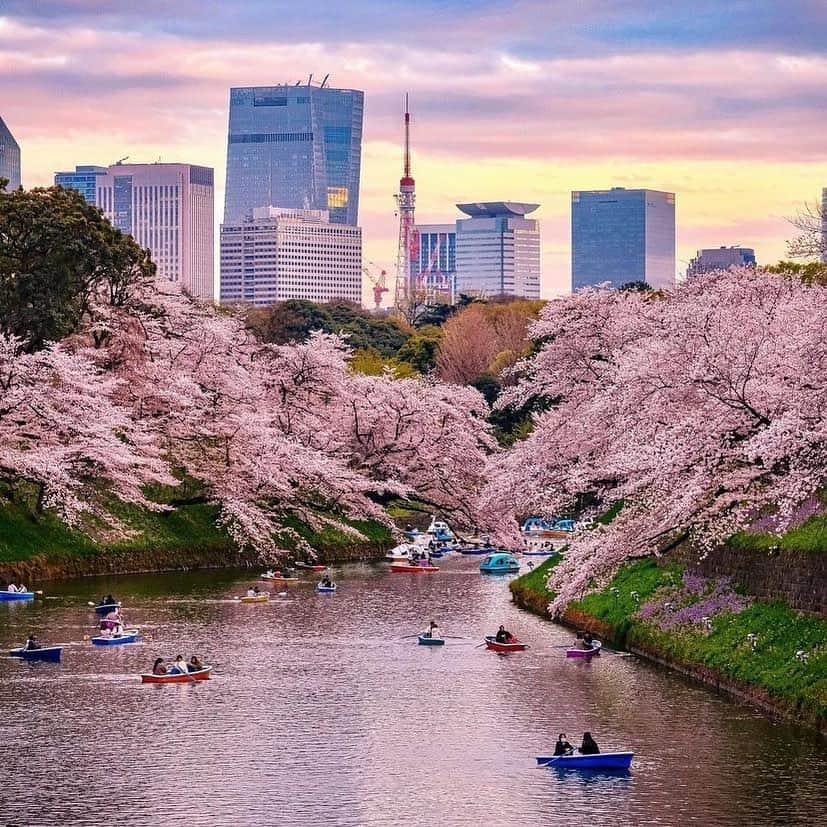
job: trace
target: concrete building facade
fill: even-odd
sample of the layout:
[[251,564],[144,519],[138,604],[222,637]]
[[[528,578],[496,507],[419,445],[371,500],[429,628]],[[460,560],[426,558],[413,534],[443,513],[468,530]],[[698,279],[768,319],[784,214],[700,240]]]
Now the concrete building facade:
[[151,164],[118,164],[108,167],[106,174],[96,177],[96,204],[117,228],[131,235],[137,243],[149,250],[161,276],[178,283],[191,295],[198,298],[213,300],[215,292],[214,279],[214,176],[212,168],[178,163],[155,163]]
[[456,205],[469,218],[456,220],[456,293],[466,293],[490,298],[512,296],[539,299],[541,288],[540,235],[538,220],[526,218],[527,214],[537,209],[539,205],[513,202],[486,202]]
[[223,304],[241,302],[264,306],[290,299],[304,299],[319,303],[342,299],[362,304],[362,233],[360,227],[331,223],[328,211],[265,207],[253,209],[243,221],[222,224],[220,243],[221,254],[220,300]]

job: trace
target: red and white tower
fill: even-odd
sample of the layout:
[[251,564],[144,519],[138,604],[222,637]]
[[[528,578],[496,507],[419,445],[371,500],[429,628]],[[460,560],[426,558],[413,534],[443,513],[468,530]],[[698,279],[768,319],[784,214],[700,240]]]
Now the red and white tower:
[[396,197],[399,220],[399,232],[395,292],[395,307],[405,309],[412,299],[412,261],[418,253],[418,242],[415,226],[415,182],[411,174],[410,137],[410,117],[407,94],[406,93],[404,121],[404,150],[403,175],[400,181],[399,193]]

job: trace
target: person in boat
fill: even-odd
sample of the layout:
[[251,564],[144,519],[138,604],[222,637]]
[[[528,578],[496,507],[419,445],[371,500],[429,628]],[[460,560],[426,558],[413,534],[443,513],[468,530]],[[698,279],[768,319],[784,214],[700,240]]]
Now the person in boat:
[[439,627],[434,620],[430,620],[428,631],[423,635],[428,638],[434,639],[440,637]]
[[574,748],[568,741],[565,733],[560,733],[554,749],[554,756],[569,755],[573,754]]
[[174,663],[170,670],[170,674],[187,674],[189,670],[186,662],[182,655],[179,654],[176,658]]
[[249,597],[256,597],[259,591],[252,586],[250,586],[247,591],[246,596]]
[[498,630],[496,634],[495,639],[497,643],[511,643],[514,639],[512,634],[508,631],[501,625]]
[[112,595],[108,594],[106,597],[102,598],[100,605],[104,606],[105,605],[114,605],[116,602]]
[[11,593],[16,593],[17,591],[17,587],[13,582],[8,584],[6,591],[10,592]]
[[199,671],[204,669],[204,665],[196,655],[192,655],[188,664],[187,665],[188,671],[193,672]]
[[591,755],[600,753],[599,747],[592,737],[590,732],[584,732],[583,739],[579,752],[584,755]]
[[322,587],[327,588],[331,588],[333,584],[328,575],[325,575],[322,580],[321,583]]
[[27,639],[26,643],[23,648],[27,651],[36,650],[42,648],[40,643],[37,640],[34,634],[30,634]]
[[163,658],[159,657],[155,660],[152,670],[152,674],[157,675],[163,675],[167,674],[167,669]]
[[590,650],[594,648],[594,642],[593,638],[589,632],[585,632],[582,637],[581,644],[581,648],[585,650]]

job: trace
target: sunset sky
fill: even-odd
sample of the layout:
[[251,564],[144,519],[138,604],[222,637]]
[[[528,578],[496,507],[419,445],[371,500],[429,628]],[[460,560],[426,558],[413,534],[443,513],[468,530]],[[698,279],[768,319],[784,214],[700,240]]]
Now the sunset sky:
[[405,91],[411,95],[418,220],[422,223],[455,219],[455,202],[502,199],[540,202],[544,296],[558,294],[570,285],[569,190],[619,186],[663,189],[677,192],[678,271],[700,246],[739,244],[755,247],[760,263],[782,258],[791,230],[786,219],[806,202],[815,202],[827,180],[827,4],[822,0],[747,0],[656,3],[633,0],[507,3],[484,0],[371,0],[308,4],[262,0],[142,0],[0,0],[0,113],[22,146],[24,187],[52,184],[54,171],[88,163],[108,164],[127,154],[132,162],[183,161],[216,167],[216,214],[222,210],[229,87],[287,82],[330,74],[330,85],[366,91],[361,207],[366,259],[388,267],[395,257],[396,233],[393,198],[400,174],[401,110]]

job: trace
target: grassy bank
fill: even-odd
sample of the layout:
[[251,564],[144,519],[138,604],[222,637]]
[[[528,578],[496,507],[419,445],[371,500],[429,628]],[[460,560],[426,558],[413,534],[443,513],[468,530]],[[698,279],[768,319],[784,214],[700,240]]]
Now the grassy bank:
[[[654,622],[637,616],[642,604],[679,584],[684,571],[674,563],[660,566],[648,559],[626,564],[604,589],[569,605],[565,619],[607,636],[611,641],[681,670],[712,685],[721,687],[780,713],[803,720],[823,730],[827,727],[827,621],[820,617],[799,613],[780,603],[754,602],[738,613],[724,612],[711,618],[708,625],[686,624],[664,631]],[[516,602],[533,611],[547,604],[551,596],[543,580],[550,567],[545,565],[512,582],[511,587]]]
[[768,534],[741,532],[732,537],[728,543],[732,547],[740,550],[763,553],[768,553],[775,550],[811,554],[822,554],[827,553],[827,515],[815,515],[800,525],[790,530],[780,537],[773,534]]
[[[208,566],[243,565],[258,562],[256,551],[238,549],[227,532],[217,521],[219,510],[185,487],[174,492],[180,497],[172,502],[169,490],[154,491],[155,499],[173,505],[169,511],[155,511],[112,500],[105,501],[103,516],[87,516],[78,526],[70,527],[49,511],[36,516],[25,497],[0,505],[0,576],[10,579],[36,580],[87,574],[196,568]],[[309,545],[323,561],[362,559],[377,555],[392,543],[392,533],[384,526],[371,521],[349,521],[350,525],[360,531],[366,539],[361,540],[330,525],[315,529],[289,515],[285,523],[290,530],[275,537],[278,546],[302,557],[306,554],[298,538]]]

